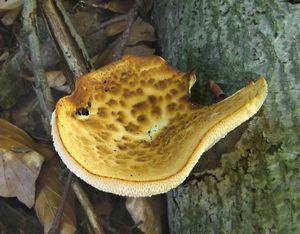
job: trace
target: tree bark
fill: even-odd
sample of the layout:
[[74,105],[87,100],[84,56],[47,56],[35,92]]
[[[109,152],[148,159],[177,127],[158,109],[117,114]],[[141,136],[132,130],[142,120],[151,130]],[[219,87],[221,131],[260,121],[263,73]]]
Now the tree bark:
[[[157,0],[154,4],[153,18],[157,31],[162,55],[169,63],[183,70],[195,70],[198,77],[198,85],[193,91],[197,93],[209,79],[214,79],[229,95],[245,85],[248,80],[257,78],[260,74],[266,77],[269,87],[269,93],[263,109],[242,128],[238,128],[232,141],[223,141],[223,145],[214,148],[199,161],[199,165],[185,183],[167,194],[170,232],[174,233],[300,233],[300,116],[300,4],[291,4],[286,1],[269,0],[241,1],[232,1],[224,0],[216,1],[194,0],[183,1],[177,0]],[[214,160],[213,167],[209,162]]]

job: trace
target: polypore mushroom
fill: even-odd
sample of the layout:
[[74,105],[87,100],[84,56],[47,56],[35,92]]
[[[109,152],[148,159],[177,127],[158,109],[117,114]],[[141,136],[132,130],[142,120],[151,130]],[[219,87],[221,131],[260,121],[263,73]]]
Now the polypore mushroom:
[[189,174],[201,155],[229,132],[254,115],[262,105],[267,94],[267,85],[264,78],[260,77],[256,83],[252,82],[232,96],[218,103],[204,107],[192,104],[189,100],[190,90],[196,79],[194,73],[187,73],[179,71],[166,64],[162,58],[154,56],[148,57],[125,56],[120,60],[82,77],[76,83],[76,88],[72,95],[59,99],[52,117],[52,132],[55,149],[69,169],[86,182],[101,190],[125,196],[148,196],[166,192],[182,183]]

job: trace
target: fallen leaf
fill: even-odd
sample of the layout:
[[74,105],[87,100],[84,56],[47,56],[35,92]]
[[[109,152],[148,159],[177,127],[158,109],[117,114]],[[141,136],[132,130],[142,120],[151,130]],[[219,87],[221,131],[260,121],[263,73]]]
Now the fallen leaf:
[[106,37],[112,37],[124,31],[126,27],[127,23],[127,21],[125,20],[121,20],[123,21],[116,22],[109,25],[104,28],[104,33]]
[[[64,91],[62,92],[70,93],[71,91],[70,87],[67,83],[67,80],[65,76],[62,71],[49,71],[47,72],[46,73],[46,77],[49,87],[53,88],[59,91]],[[30,81],[34,81],[34,77],[25,77],[25,79]]]
[[[61,197],[64,188],[64,184],[58,179],[58,174],[57,170],[59,162],[55,152],[53,149],[47,146],[40,146],[41,151],[46,158],[42,171],[37,183],[37,194],[35,206],[35,210],[39,219],[41,223],[44,227],[44,233],[48,233],[54,219]],[[69,196],[65,205],[64,211],[60,225],[60,233],[75,233],[76,227],[74,205],[73,196],[69,190]]]
[[37,149],[37,145],[36,144],[32,139],[26,132],[14,125],[3,119],[0,119],[0,136],[5,136],[6,138],[14,140],[27,147],[35,150]]
[[24,88],[21,77],[21,74],[22,66],[24,62],[24,54],[22,50],[20,49],[17,53],[8,60],[4,62],[1,66],[0,73],[0,108],[4,109],[8,109],[15,105],[19,96],[25,93],[26,91]]
[[[128,41],[127,45],[134,45],[138,43],[143,41],[147,41],[152,42],[156,40],[154,27],[150,24],[144,21],[139,17],[138,17],[134,23],[131,29],[130,35]],[[107,37],[111,37],[116,35],[124,31],[126,27],[127,23],[126,21],[121,21],[110,25],[106,27],[104,32]]]
[[128,197],[126,201],[126,207],[131,216],[134,221],[138,226],[139,229],[146,234],[160,234],[162,233],[162,229],[160,220],[160,216],[155,210],[151,201],[152,198],[142,197],[138,198]]
[[90,55],[94,55],[98,52],[104,49],[106,44],[106,37],[104,33],[103,34],[101,30],[96,30],[100,27],[101,23],[105,18],[98,11],[91,7],[89,11],[77,11],[73,14],[71,20],[72,18],[73,25],[76,25],[76,30],[78,33],[82,38],[85,43],[86,48]]
[[36,116],[40,116],[40,112],[39,103],[35,93],[31,93],[27,95],[26,94],[26,98],[20,98],[20,99],[16,105],[12,108],[10,110],[12,121],[19,127],[23,129],[31,135],[36,135],[35,131],[37,128],[40,130],[44,128],[41,128],[41,121],[39,122],[40,118],[36,118]]
[[106,48],[101,54],[97,55],[91,59],[92,62],[95,68],[98,68],[107,64],[111,62],[112,60],[113,55],[115,46],[117,45],[118,40],[115,40],[115,41],[108,45]]
[[[155,35],[154,28],[149,24],[143,21],[142,19],[138,18],[133,25],[129,37],[128,42],[123,54],[129,54],[145,56],[148,55],[153,55],[155,52],[155,48],[148,46],[146,42],[152,42],[156,40]],[[103,66],[111,62],[114,51],[119,39],[117,39],[110,44],[106,48],[101,54],[96,56],[92,59],[93,63],[96,68]],[[126,22],[114,24],[115,28],[113,27],[107,30],[106,34],[112,36],[120,30],[123,31],[126,26]],[[122,29],[120,28],[125,27]]]
[[35,182],[38,176],[44,159],[43,156],[34,150],[35,144],[26,133],[10,124],[10,123],[4,120],[0,120],[0,192],[0,196],[7,197],[17,197],[19,201],[20,201],[30,208],[34,205],[35,197]]
[[[108,64],[112,61],[112,57],[114,52],[114,49],[118,41],[116,40],[111,44],[99,55],[92,58],[93,64],[95,68],[99,68],[100,67]],[[134,46],[126,47],[123,54],[125,55],[128,54],[144,56],[149,55],[153,55],[155,52],[155,48],[150,47],[144,44]]]
[[154,27],[150,24],[144,21],[140,18],[137,18],[132,27],[132,30],[129,37],[128,44],[129,45],[134,45],[140,42],[145,41],[151,42],[156,41]]
[[129,54],[138,55],[142,56],[153,55],[155,51],[155,48],[147,46],[148,45],[142,44],[140,45],[130,46],[129,48],[129,46],[125,48],[124,54]]
[[50,87],[59,87],[65,84],[67,81],[62,71],[50,71],[46,73],[47,79],[47,81]]
[[105,9],[118,13],[125,13],[129,11],[132,7],[135,1],[133,0],[109,0],[105,5]]
[[14,9],[22,5],[23,4],[23,0],[0,0],[0,10],[9,10]]

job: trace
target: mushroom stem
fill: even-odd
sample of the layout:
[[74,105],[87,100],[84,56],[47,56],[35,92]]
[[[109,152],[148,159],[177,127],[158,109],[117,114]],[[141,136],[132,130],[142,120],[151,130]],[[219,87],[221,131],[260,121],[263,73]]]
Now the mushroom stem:
[[82,188],[78,181],[75,180],[72,184],[72,188],[76,195],[76,196],[84,210],[87,216],[95,234],[104,234],[103,228],[101,226],[98,221],[98,219],[94,209],[93,209],[92,205],[89,200],[86,194]]
[[65,184],[65,188],[62,195],[57,211],[55,218],[48,233],[49,234],[55,234],[59,232],[59,228],[65,205],[69,193],[70,185],[72,180],[73,174],[70,170],[69,172],[66,183]]

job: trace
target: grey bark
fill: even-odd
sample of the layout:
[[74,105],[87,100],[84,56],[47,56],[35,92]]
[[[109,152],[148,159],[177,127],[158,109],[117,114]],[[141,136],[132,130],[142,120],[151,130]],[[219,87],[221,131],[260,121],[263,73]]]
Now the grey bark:
[[[269,85],[269,94],[262,111],[248,122],[247,126],[238,129],[241,135],[235,134],[237,141],[226,146],[225,138],[225,149],[215,148],[199,162],[198,168],[184,184],[168,193],[168,205],[170,233],[300,233],[300,123],[300,4],[293,4],[283,1],[271,0],[267,1],[259,0],[251,1],[223,0],[215,1],[193,0],[184,1],[176,0],[157,0],[154,5],[153,20],[156,26],[162,56],[173,65],[184,70],[195,70],[199,79],[199,86],[193,91],[198,92],[208,79],[213,79],[219,83],[229,95],[246,84],[249,79],[255,79],[261,74],[266,77]],[[212,158],[218,159],[213,167],[207,162]]]

